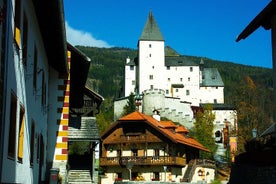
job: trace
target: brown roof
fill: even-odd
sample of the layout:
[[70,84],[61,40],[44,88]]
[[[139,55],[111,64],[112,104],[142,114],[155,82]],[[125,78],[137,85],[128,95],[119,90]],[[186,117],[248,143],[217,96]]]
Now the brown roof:
[[[136,111],[123,117],[118,120],[118,124],[119,122],[130,121],[142,121],[147,123],[163,134],[165,136],[175,143],[183,144],[189,146],[199,149],[203,151],[210,152],[210,150],[209,150],[197,141],[191,137],[187,136],[188,131],[185,127],[181,126],[176,126],[173,122],[169,121],[159,121],[153,118],[152,116],[146,115],[140,112]],[[175,128],[173,132],[172,130],[173,126]]]

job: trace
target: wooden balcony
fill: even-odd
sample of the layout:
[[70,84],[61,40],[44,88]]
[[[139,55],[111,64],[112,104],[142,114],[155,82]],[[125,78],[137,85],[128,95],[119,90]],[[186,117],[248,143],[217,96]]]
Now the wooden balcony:
[[182,157],[161,156],[156,157],[152,156],[139,156],[141,157],[135,156],[137,157],[134,156],[130,157],[106,157],[100,158],[100,165],[103,166],[116,166],[120,165],[121,166],[125,166],[130,162],[134,165],[165,165],[170,166],[168,165],[175,166],[185,166],[186,164],[186,159]]

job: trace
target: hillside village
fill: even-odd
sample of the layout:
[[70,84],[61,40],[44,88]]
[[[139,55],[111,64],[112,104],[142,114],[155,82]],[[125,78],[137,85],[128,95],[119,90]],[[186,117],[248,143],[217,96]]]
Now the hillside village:
[[[114,101],[114,121],[100,135],[99,128],[99,118],[105,98],[89,82],[91,59],[85,52],[66,41],[66,34],[63,1],[0,0],[0,38],[1,43],[0,82],[0,183],[49,183],[53,184],[97,183],[107,184],[114,183],[216,183],[226,182],[235,183],[252,181],[252,176],[256,176],[260,183],[275,183],[274,171],[275,165],[275,123],[262,133],[251,135],[251,127],[248,141],[245,145],[245,152],[237,156],[239,122],[239,107],[225,103],[224,91],[225,85],[219,70],[213,66],[206,66],[204,57],[196,62],[165,45],[165,41],[151,10],[149,13],[138,41],[137,57],[126,57],[124,67],[124,80],[123,91]],[[205,127],[204,120],[207,116],[211,119],[207,127],[212,129],[208,133],[210,142],[217,147],[215,151],[195,138],[194,127]],[[131,96],[134,96],[134,111],[124,115],[124,110],[128,104]],[[270,12],[266,18],[273,15],[270,10],[276,10],[276,1],[273,0],[263,12]],[[202,120],[200,125],[197,118],[200,113]],[[230,167],[234,168],[230,176]],[[236,177],[243,173],[243,178]]]

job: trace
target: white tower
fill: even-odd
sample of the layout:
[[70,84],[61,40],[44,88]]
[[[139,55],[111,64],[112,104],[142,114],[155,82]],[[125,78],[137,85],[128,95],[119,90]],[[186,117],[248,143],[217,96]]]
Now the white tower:
[[143,30],[138,43],[139,56],[138,57],[139,60],[138,78],[137,84],[139,84],[138,88],[140,93],[148,89],[165,89],[164,79],[164,75],[161,75],[164,71],[165,62],[164,39],[154,18],[151,11],[150,12]]

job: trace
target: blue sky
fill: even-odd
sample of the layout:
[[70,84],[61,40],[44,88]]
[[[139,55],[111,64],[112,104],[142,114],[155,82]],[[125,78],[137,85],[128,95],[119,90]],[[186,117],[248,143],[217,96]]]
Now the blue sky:
[[265,30],[261,27],[247,38],[238,42],[234,42],[236,38],[249,23],[271,0],[116,0],[118,1],[110,0],[64,0],[64,5],[67,40],[73,45],[79,45],[101,47],[124,47],[137,49],[137,43],[144,26],[150,10],[151,10],[165,39],[165,44],[171,47],[181,54],[186,55],[203,57],[223,61],[227,61],[246,65],[257,66],[272,68],[271,31]]

